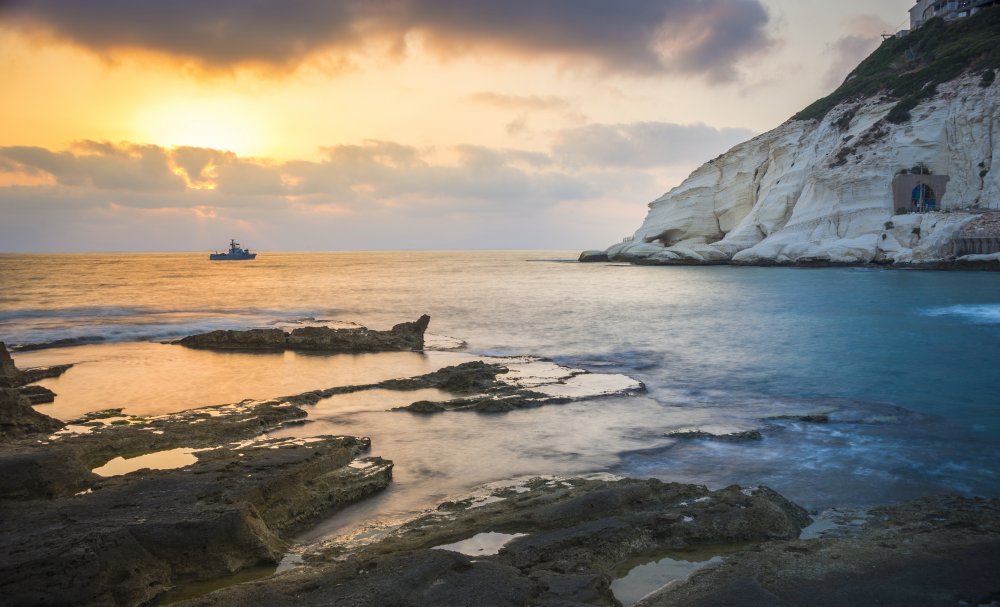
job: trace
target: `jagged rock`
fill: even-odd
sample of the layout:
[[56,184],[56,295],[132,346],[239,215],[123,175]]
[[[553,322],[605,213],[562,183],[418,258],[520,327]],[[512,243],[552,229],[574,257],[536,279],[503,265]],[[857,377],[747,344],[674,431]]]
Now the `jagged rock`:
[[579,262],[607,262],[609,259],[607,252],[602,250],[589,250],[581,253],[578,259]]
[[0,388],[0,440],[7,440],[18,439],[39,434],[49,434],[63,427],[62,422],[34,410],[28,397],[22,395],[16,390],[8,388]]
[[20,373],[9,353],[4,343],[0,341],[0,387],[14,387],[20,377]]
[[47,388],[40,386],[30,385],[32,386],[23,386],[17,389],[21,395],[27,397],[32,405],[50,403],[54,402],[56,394]]
[[334,352],[372,352],[422,350],[424,345],[424,333],[430,321],[429,316],[423,315],[417,321],[398,324],[388,331],[378,331],[365,328],[335,329],[327,327],[301,327],[287,333],[279,329],[254,329],[242,331],[220,330],[186,337],[174,343],[194,348],[273,351],[288,350],[300,350]]
[[15,388],[39,381],[43,379],[58,377],[74,365],[71,364],[59,365],[48,367],[42,367],[19,370],[14,363],[4,343],[0,341],[0,387]]

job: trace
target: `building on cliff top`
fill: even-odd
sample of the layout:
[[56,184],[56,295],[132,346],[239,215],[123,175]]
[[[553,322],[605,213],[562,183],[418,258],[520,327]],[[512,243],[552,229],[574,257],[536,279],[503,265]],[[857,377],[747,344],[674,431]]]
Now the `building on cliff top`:
[[918,0],[915,5],[909,10],[911,31],[918,28],[933,18],[939,17],[947,21],[958,19],[970,16],[986,7],[1000,4],[1000,0]]

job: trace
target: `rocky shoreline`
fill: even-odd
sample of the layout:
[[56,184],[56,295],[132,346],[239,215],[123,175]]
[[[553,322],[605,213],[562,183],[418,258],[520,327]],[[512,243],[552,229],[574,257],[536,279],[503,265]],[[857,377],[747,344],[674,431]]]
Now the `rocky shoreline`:
[[705,561],[705,569],[651,593],[636,604],[645,607],[676,605],[963,605],[988,605],[1000,598],[996,571],[1000,571],[1000,501],[943,496],[872,509],[863,524],[835,526],[815,539],[796,539],[811,520],[806,512],[768,488],[732,486],[712,492],[704,487],[648,480],[534,479],[520,485],[494,490],[488,497],[441,504],[437,510],[408,523],[378,542],[356,548],[333,541],[307,554],[303,566],[282,575],[221,590],[183,603],[187,606],[286,605],[341,605],[353,607],[467,605],[503,607],[521,605],[550,607],[622,605],[613,590],[633,564],[673,558]]
[[[1000,501],[943,496],[870,510],[863,524],[836,527],[812,539],[797,539],[811,521],[808,513],[768,488],[734,486],[713,491],[701,486],[632,479],[532,479],[448,503],[388,531],[329,540],[306,548],[298,567],[270,576],[288,552],[294,533],[389,487],[394,463],[370,454],[372,444],[366,437],[324,435],[297,439],[268,438],[267,432],[308,421],[308,407],[328,397],[374,389],[409,391],[436,388],[454,397],[440,402],[418,401],[399,409],[399,415],[458,412],[500,415],[516,409],[643,391],[642,383],[613,376],[596,384],[592,374],[524,357],[468,362],[414,377],[315,390],[265,401],[251,400],[152,417],[126,415],[120,408],[94,412],[67,424],[38,413],[16,387],[0,392],[0,592],[9,605],[68,604],[135,606],[176,599],[169,592],[196,581],[227,587],[182,602],[186,605],[541,605],[555,607],[622,604],[614,591],[635,564],[691,554],[727,555],[724,560],[643,599],[639,605],[747,604],[752,605],[855,605],[873,596],[886,605],[914,604],[918,591],[926,604],[988,604],[1000,596]],[[676,434],[678,440],[759,441],[759,432],[712,435],[693,429]],[[40,374],[19,370],[1,347],[6,381],[19,384]],[[265,579],[225,586],[232,573],[259,571]],[[178,464],[138,463],[167,453],[181,458]],[[817,414],[801,420],[823,424],[827,417]]]
[[761,267],[796,268],[826,268],[851,267],[877,269],[925,271],[1000,271],[1000,254],[986,255],[973,255],[955,259],[944,259],[932,261],[902,263],[898,262],[884,262],[880,263],[839,261],[817,258],[803,258],[787,261],[757,260],[753,261],[719,260],[672,259],[627,255],[609,255],[607,251],[597,250],[589,250],[581,253],[578,258],[579,263],[599,263],[606,262],[627,263],[643,266],[682,266],[687,267],[704,266]]

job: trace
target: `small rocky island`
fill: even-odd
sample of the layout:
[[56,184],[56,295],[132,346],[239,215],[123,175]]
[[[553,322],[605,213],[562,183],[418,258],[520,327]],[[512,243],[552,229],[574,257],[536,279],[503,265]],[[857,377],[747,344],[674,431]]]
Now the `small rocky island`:
[[387,331],[372,330],[365,327],[337,329],[324,326],[301,327],[288,332],[278,329],[220,330],[185,337],[175,342],[186,347],[221,350],[266,351],[292,350],[353,353],[422,350],[424,346],[424,334],[430,322],[430,316],[423,315],[416,321],[397,324]]

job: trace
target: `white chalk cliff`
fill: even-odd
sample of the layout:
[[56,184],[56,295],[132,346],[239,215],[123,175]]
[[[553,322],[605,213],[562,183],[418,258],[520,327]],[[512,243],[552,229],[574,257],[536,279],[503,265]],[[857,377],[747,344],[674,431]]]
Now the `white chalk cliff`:
[[[649,213],[631,241],[612,246],[606,253],[613,259],[669,263],[726,262],[754,264],[822,262],[841,263],[919,263],[949,258],[953,254],[952,238],[984,209],[1000,209],[1000,81],[986,87],[976,72],[938,86],[938,93],[912,110],[909,122],[894,125],[885,118],[898,100],[882,95],[840,103],[820,120],[792,120],[734,148],[696,170],[683,183],[649,205]],[[894,215],[892,183],[897,172],[922,164],[934,174],[951,178],[937,213]]]

